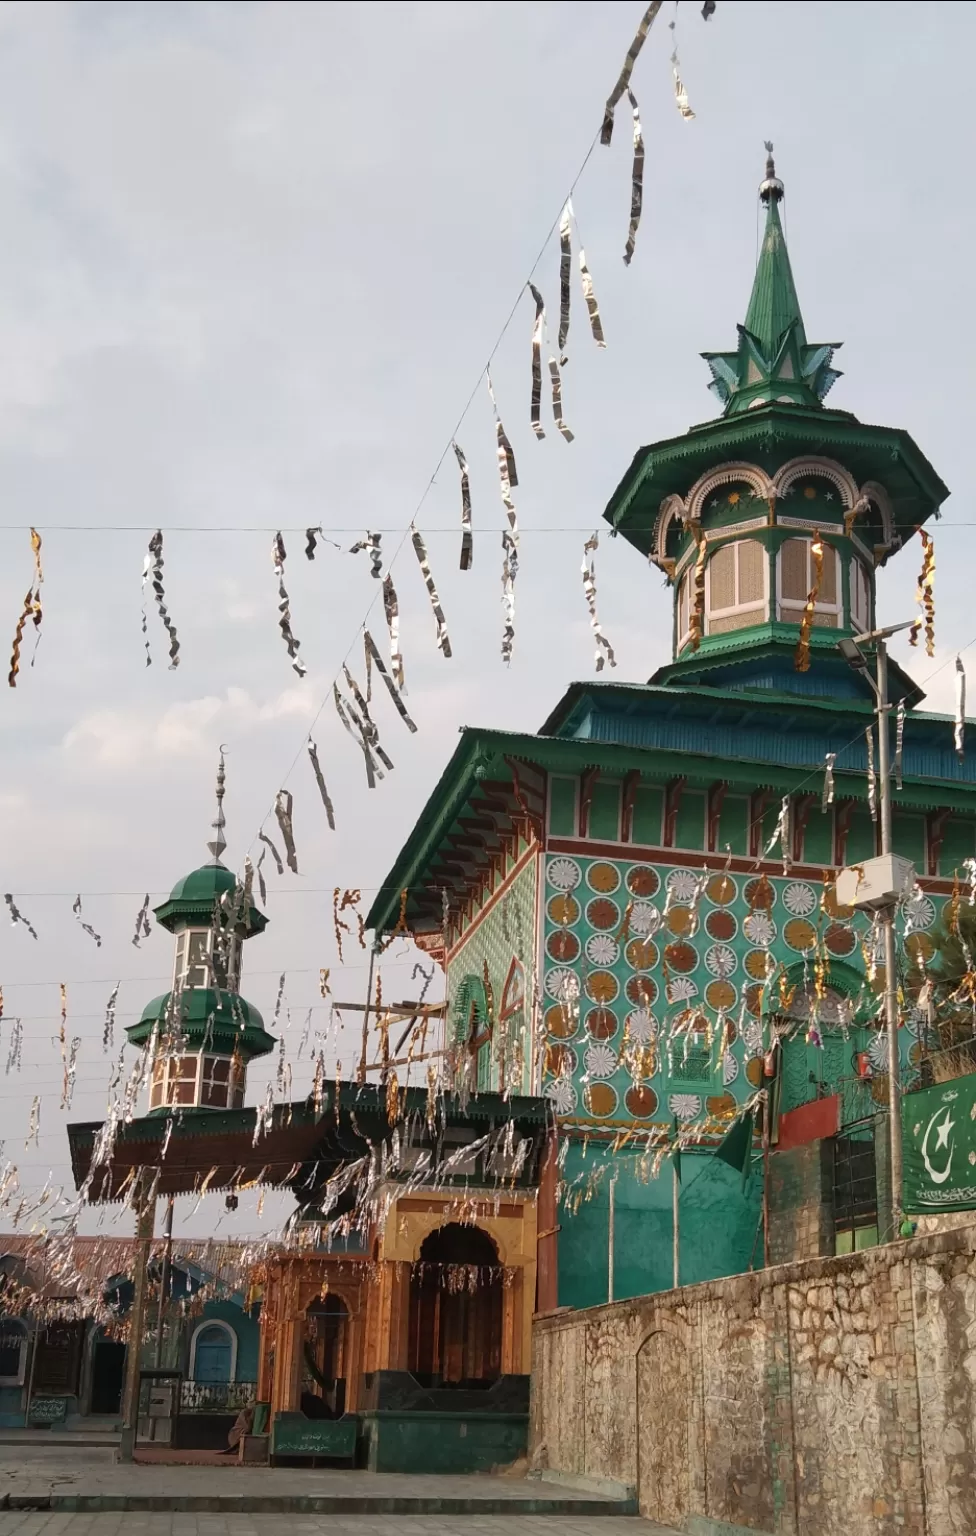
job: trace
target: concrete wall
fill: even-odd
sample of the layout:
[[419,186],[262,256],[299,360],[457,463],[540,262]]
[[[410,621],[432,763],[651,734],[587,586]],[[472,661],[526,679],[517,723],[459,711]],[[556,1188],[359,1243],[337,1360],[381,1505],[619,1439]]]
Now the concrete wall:
[[847,1256],[789,1265],[589,1310],[540,1319],[534,1327],[531,1446],[536,1463],[560,1471],[637,1485],[643,1514],[698,1536],[754,1531],[780,1536],[958,1536],[976,1531],[976,1227],[969,1227]]
[[785,1151],[774,1153],[769,1161],[769,1240],[770,1260],[773,1265],[802,1261],[830,1255],[834,1250],[832,1191],[832,1141],[825,1138]]

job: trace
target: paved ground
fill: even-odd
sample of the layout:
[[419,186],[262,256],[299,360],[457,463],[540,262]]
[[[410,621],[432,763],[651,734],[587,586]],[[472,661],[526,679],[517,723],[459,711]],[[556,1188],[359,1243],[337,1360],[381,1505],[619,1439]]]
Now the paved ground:
[[[324,1516],[288,1516],[288,1536],[679,1536],[674,1532],[635,1517],[604,1518],[560,1516]],[[282,1536],[281,1516],[141,1513],[96,1514],[0,1512],[0,1536]]]

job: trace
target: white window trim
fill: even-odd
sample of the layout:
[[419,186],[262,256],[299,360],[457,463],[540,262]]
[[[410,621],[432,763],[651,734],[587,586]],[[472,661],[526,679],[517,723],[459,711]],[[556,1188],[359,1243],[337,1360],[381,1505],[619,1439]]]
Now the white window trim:
[[[844,614],[842,568],[839,553],[831,544],[825,542],[825,559],[829,551],[835,563],[837,602],[827,603],[818,597],[814,610],[814,614],[833,615],[837,620],[836,628],[844,627]],[[777,617],[780,622],[800,623],[807,599],[785,599],[780,594],[782,582],[782,556],[786,540],[777,552]],[[812,557],[810,551],[812,540],[799,540],[807,545],[807,567],[806,574],[807,594],[812,588]]]
[[20,1319],[6,1317],[0,1320],[0,1331],[11,1325],[19,1331],[21,1335],[18,1370],[16,1374],[11,1376],[0,1376],[0,1388],[12,1388],[23,1387],[25,1381],[27,1360],[30,1340],[26,1326]]
[[[719,552],[718,548],[709,560],[705,573],[705,634],[711,633],[712,619],[723,619],[744,614],[757,614],[756,623],[764,622],[768,618],[769,598],[768,552],[761,541],[747,541],[758,543],[762,556],[763,592],[761,600],[747,603],[738,603],[718,609],[711,607],[711,561]],[[734,579],[736,592],[739,586],[739,548],[747,539],[733,539],[726,542],[736,551],[734,558]],[[724,549],[727,543],[723,542],[719,549]]]
[[[174,958],[173,991],[193,990],[186,980],[187,966],[187,956],[191,935],[206,934],[206,953],[204,962],[195,962],[194,968],[201,966],[205,967],[206,974],[203,987],[212,986],[212,930],[208,927],[198,926],[190,926],[178,932]],[[183,944],[183,952],[181,957],[181,940]]]
[[[868,572],[860,562],[852,558],[848,566],[848,590],[850,625],[857,632],[867,631],[871,626],[871,584]],[[856,615],[855,610],[855,583],[858,575],[863,579],[865,607],[864,615]]]
[[206,1330],[213,1328],[220,1329],[228,1335],[230,1342],[230,1368],[229,1383],[236,1383],[237,1376],[238,1337],[235,1330],[222,1319],[212,1318],[204,1318],[196,1327],[190,1339],[189,1379],[195,1382],[196,1355],[198,1338]]
[[[158,1057],[153,1069],[153,1074],[158,1063],[164,1067],[162,1100],[154,1104],[153,1097],[154,1079],[150,1077],[150,1108],[181,1108],[198,1107],[200,1103],[201,1091],[202,1053],[187,1051],[181,1057],[177,1055]],[[196,1060],[196,1071],[193,1079],[194,1089],[194,1096],[190,1103],[173,1102],[170,1097],[171,1084],[190,1082],[189,1078],[170,1075],[176,1063],[185,1061],[189,1056]]]

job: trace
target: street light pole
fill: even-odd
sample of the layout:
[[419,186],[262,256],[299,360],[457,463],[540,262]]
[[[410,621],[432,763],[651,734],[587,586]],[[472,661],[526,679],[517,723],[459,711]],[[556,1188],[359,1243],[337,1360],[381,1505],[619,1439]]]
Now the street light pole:
[[[902,1191],[903,1187],[900,1072],[894,910],[889,904],[881,910],[885,971],[884,998],[888,1048],[888,1067],[890,1154],[890,1174],[892,1237],[898,1236],[902,1215]],[[888,664],[885,638],[882,633],[876,640],[876,676],[881,855],[892,854],[892,815],[889,746]]]

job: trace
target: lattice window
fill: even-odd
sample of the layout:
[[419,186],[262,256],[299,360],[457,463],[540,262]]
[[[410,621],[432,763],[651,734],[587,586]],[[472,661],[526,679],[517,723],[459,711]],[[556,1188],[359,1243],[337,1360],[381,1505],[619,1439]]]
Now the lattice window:
[[850,566],[850,604],[851,624],[857,632],[867,632],[871,627],[870,611],[870,579],[860,560],[852,559]]
[[[811,552],[812,538],[798,538],[785,541],[780,550],[778,560],[778,617],[786,623],[799,623],[814,580],[814,565]],[[822,573],[818,598],[814,609],[813,624],[817,627],[839,627],[842,621],[842,604],[840,599],[839,562],[837,552],[825,543]]]
[[706,593],[707,633],[714,634],[728,632],[762,622],[767,611],[767,564],[765,548],[759,540],[745,539],[721,545],[710,558],[706,571]]

